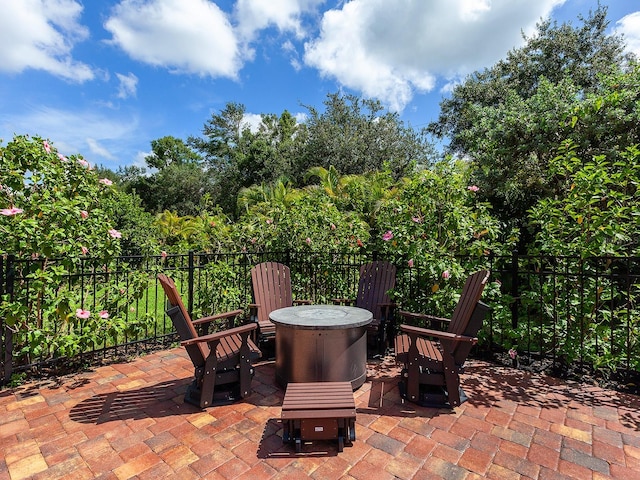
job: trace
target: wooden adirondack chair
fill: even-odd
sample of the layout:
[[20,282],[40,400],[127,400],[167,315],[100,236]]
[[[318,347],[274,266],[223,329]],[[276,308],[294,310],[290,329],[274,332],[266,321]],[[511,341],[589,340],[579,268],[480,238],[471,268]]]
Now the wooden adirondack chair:
[[372,261],[361,266],[357,297],[353,299],[341,298],[333,299],[333,304],[340,304],[351,305],[371,311],[373,315],[373,322],[369,325],[367,333],[369,345],[375,347],[378,353],[383,354],[386,349],[386,343],[390,327],[392,327],[394,309],[396,304],[391,301],[388,292],[395,287],[396,275],[396,267],[388,261]]
[[164,274],[159,274],[158,278],[168,299],[167,314],[171,319],[186,350],[194,365],[194,380],[185,393],[185,401],[204,408],[220,403],[228,403],[248,396],[251,392],[251,380],[254,373],[252,361],[260,357],[261,353],[249,337],[256,328],[256,324],[249,324],[210,334],[199,335],[195,326],[206,327],[212,322],[218,320],[227,320],[228,324],[237,316],[243,313],[241,309],[206,317],[192,321],[172,279]]
[[424,406],[455,408],[467,399],[460,386],[459,374],[463,371],[463,366],[472,347],[478,340],[476,336],[490,307],[479,301],[483,290],[491,272],[483,270],[470,275],[467,279],[456,307],[450,320],[417,313],[400,311],[400,316],[413,321],[422,321],[448,323],[447,331],[441,331],[417,327],[404,324],[400,326],[401,334],[396,337],[395,342],[396,361],[404,365],[401,382],[401,391],[408,400]]
[[310,304],[311,300],[293,300],[292,295],[291,276],[289,267],[277,262],[264,262],[254,266],[251,270],[254,303],[249,305],[251,312],[251,316],[256,322],[258,326],[258,344],[273,339],[275,335],[275,325],[269,318],[270,313],[277,309],[303,304]]

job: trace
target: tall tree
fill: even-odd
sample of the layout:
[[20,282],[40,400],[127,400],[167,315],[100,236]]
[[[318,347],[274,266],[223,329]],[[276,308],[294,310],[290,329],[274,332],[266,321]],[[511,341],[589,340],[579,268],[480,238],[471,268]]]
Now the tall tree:
[[167,136],[151,141],[152,153],[144,158],[150,168],[158,170],[147,176],[145,170],[137,167],[129,167],[121,172],[124,191],[137,194],[140,198],[144,207],[148,212],[157,213],[167,210],[174,211],[181,215],[196,215],[206,208],[204,204],[213,191],[210,175],[204,170],[201,157],[182,140],[171,136]]
[[161,138],[151,141],[152,153],[145,157],[145,162],[150,168],[154,168],[160,170],[167,167],[172,164],[197,164],[202,161],[201,157],[193,150],[186,145],[182,140],[172,136],[166,136]]
[[228,103],[220,113],[213,114],[203,128],[203,137],[189,137],[189,144],[203,155],[214,181],[213,201],[222,207],[227,214],[236,214],[237,195],[240,190],[258,184],[275,182],[279,177],[290,174],[293,148],[293,139],[297,131],[296,119],[286,110],[279,116],[272,114],[262,114],[260,124],[254,132],[245,119],[246,109],[244,105],[236,103]]
[[404,125],[397,113],[385,111],[378,100],[362,99],[354,95],[343,95],[335,93],[328,95],[324,103],[325,109],[323,113],[314,107],[305,105],[309,115],[296,138],[298,145],[298,164],[295,168],[296,177],[301,178],[310,168],[318,166],[328,169],[332,166],[342,175],[367,173],[383,169],[387,164],[396,179],[410,173],[416,165],[423,166],[429,165],[434,157],[434,150],[423,131],[417,131]]
[[[491,200],[503,220],[523,219],[527,210],[539,199],[553,194],[552,178],[548,171],[549,162],[554,157],[559,141],[571,132],[572,111],[585,96],[601,88],[603,76],[623,70],[633,58],[625,53],[622,37],[608,34],[607,8],[601,5],[587,17],[579,17],[583,25],[574,27],[569,22],[561,25],[549,20],[539,22],[535,36],[524,37],[525,45],[509,52],[506,59],[483,71],[474,73],[454,89],[451,96],[441,101],[441,112],[437,121],[430,124],[428,130],[441,139],[449,137],[449,153],[471,159],[476,167],[474,175],[482,196]],[[579,152],[588,158],[594,145],[588,142],[578,141],[584,150]]]

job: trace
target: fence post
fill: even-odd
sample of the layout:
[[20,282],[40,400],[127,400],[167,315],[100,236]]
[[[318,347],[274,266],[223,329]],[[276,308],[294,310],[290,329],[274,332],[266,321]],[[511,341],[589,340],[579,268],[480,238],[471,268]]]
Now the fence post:
[[189,315],[192,316],[193,312],[194,296],[194,263],[194,253],[191,249],[188,253],[188,307],[187,305]]
[[517,250],[512,252],[511,271],[511,291],[512,301],[511,306],[512,324],[512,328],[516,329],[518,325],[519,301],[519,274],[518,267],[519,269],[518,254]]
[[[12,351],[13,349],[13,332],[6,324],[6,318],[2,321],[3,337],[4,365],[2,383],[5,384],[10,381],[13,371]],[[14,256],[9,254],[6,258],[6,265],[0,266],[0,268],[4,268],[2,271],[4,282],[0,283],[0,294],[6,294],[10,300],[13,300],[14,282],[15,275],[14,264]]]

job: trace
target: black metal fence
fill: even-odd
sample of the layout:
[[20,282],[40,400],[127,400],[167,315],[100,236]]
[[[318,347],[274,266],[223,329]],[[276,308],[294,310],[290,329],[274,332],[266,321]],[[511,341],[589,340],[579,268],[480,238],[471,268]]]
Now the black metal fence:
[[[169,345],[176,340],[172,325],[164,313],[164,295],[156,280],[157,272],[166,272],[175,279],[188,309],[194,316],[246,307],[252,300],[250,268],[261,261],[279,261],[291,267],[294,298],[310,299],[316,303],[326,303],[335,297],[355,297],[360,265],[375,258],[376,254],[286,252],[209,254],[189,252],[183,255],[121,257],[106,263],[87,258],[72,264],[67,260],[0,258],[0,359],[2,370],[0,381],[8,382],[13,374],[31,370],[41,371],[61,362],[95,360],[134,353],[143,349]],[[506,257],[458,258],[456,274],[447,282],[424,261],[415,260],[410,269],[405,259],[392,259],[399,269],[394,296],[404,309],[447,316],[467,274],[479,268],[489,268],[492,272],[491,283],[485,290],[484,299],[493,308],[480,333],[479,353],[500,354],[509,351],[523,364],[538,363],[541,367],[578,365],[630,375],[640,372],[640,312],[637,301],[640,290],[640,259],[636,257],[612,258],[536,257],[514,254]],[[91,313],[91,319],[78,319],[75,308]],[[98,318],[98,311],[108,312],[109,319]]]

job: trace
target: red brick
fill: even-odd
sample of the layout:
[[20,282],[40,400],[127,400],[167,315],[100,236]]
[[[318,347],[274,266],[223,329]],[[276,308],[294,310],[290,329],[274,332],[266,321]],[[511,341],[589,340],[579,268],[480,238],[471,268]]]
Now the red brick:
[[237,458],[232,458],[231,460],[225,463],[219,467],[216,471],[219,474],[228,479],[234,479],[250,469],[248,465],[241,460]]
[[527,459],[532,462],[539,465],[544,466],[551,469],[556,469],[560,458],[560,452],[534,443],[531,446],[528,453]]
[[458,463],[459,466],[476,473],[484,475],[488,469],[493,459],[493,454],[473,448],[468,448],[463,453]]

